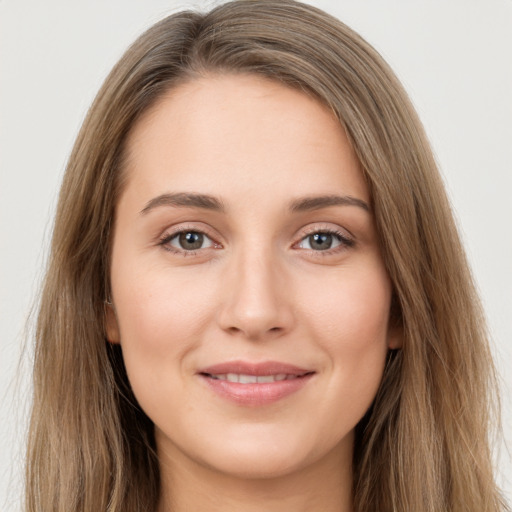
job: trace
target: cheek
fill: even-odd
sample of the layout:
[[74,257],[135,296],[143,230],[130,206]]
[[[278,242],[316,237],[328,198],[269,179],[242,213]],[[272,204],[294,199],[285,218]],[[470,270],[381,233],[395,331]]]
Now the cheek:
[[137,268],[136,264],[132,266],[128,262],[114,271],[112,277],[112,284],[115,291],[115,300],[121,331],[122,340],[134,339],[136,343],[143,345],[148,350],[157,349],[161,344],[168,345],[175,339],[193,337],[195,331],[201,328],[207,317],[213,304],[212,297],[215,287],[212,279],[207,276],[203,279],[200,271],[194,272],[178,270],[159,265],[139,265],[144,271],[134,272],[129,270]]
[[391,294],[391,286],[385,270],[378,264],[377,266],[367,266],[360,272],[356,269],[348,269],[329,281],[321,294],[315,294],[308,303],[304,316],[308,318],[308,325],[311,334],[327,356],[326,362],[332,375],[331,385],[350,402],[353,398],[359,401],[363,409],[369,406],[379,386],[388,350],[388,323]]
[[163,269],[158,266],[141,266],[146,269],[142,272],[133,271],[136,267],[128,262],[120,264],[112,273],[112,285],[119,326],[122,351],[130,382],[137,397],[142,404],[157,398],[154,390],[159,389],[164,392],[163,386],[175,391],[185,382],[180,378],[191,369],[187,367],[187,355],[201,343],[202,335],[212,316],[214,287],[211,279],[201,279],[200,275],[190,280],[190,273],[173,271],[168,268]]
[[320,286],[313,275],[311,282],[303,282],[304,288],[298,291],[298,295],[306,298],[301,303],[303,314],[325,340],[331,347],[344,346],[348,349],[352,348],[357,351],[374,342],[380,343],[386,339],[391,298],[391,285],[387,274],[380,264],[376,264],[350,268],[342,268],[323,280]]

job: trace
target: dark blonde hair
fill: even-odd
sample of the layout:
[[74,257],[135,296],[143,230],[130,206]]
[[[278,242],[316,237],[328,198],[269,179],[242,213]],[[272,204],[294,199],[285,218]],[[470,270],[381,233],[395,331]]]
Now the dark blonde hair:
[[421,125],[401,85],[378,53],[347,26],[316,8],[289,0],[241,0],[222,5],[207,13],[183,12],[167,17],[148,30],[128,50],[105,81],[86,118],[72,152],[62,186],[36,333],[33,407],[28,454],[26,508],[30,512],[108,511],[133,512],[156,510],[159,494],[159,471],[152,424],[136,402],[129,385],[119,348],[106,342],[104,328],[105,300],[109,295],[109,263],[116,204],[124,186],[123,159],[126,136],[143,113],[168,89],[201,76],[242,73],[263,76],[301,90],[328,107],[344,128],[359,158],[369,188],[383,255],[394,289],[392,320],[403,329],[403,349],[390,352],[381,386],[370,410],[357,426],[354,459],[354,510],[360,512],[499,512],[506,508],[495,485],[488,439],[496,401],[494,379],[483,315],[440,177]]

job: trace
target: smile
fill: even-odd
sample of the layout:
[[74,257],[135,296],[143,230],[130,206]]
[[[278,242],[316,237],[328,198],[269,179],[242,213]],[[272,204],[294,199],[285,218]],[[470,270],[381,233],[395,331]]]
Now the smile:
[[220,398],[238,406],[254,407],[272,404],[300,391],[309,382],[316,372],[293,365],[277,362],[254,363],[241,361],[233,361],[219,364],[201,369],[197,374],[212,392]]
[[283,373],[274,375],[264,375],[260,376],[256,375],[242,374],[229,373],[227,374],[215,374],[217,375],[205,374],[214,379],[244,384],[269,383],[280,381],[297,379],[302,375],[287,374]]

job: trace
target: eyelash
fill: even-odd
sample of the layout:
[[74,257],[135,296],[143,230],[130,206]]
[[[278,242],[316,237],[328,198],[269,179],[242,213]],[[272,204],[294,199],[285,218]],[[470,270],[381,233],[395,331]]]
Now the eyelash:
[[182,228],[177,230],[170,233],[166,232],[160,239],[158,245],[162,247],[165,250],[174,254],[180,255],[185,257],[190,256],[196,256],[201,249],[193,250],[177,249],[170,245],[170,242],[175,238],[182,234],[191,233],[196,233],[202,235],[208,239],[212,242],[212,247],[217,248],[221,248],[222,246],[214,240],[212,236],[208,234],[205,230],[191,227],[192,228]]
[[[330,228],[314,228],[305,233],[298,242],[294,243],[292,247],[297,246],[311,236],[315,234],[331,235],[337,239],[340,244],[336,247],[323,250],[303,249],[319,257],[323,257],[331,255],[341,251],[349,249],[355,246],[355,240],[347,236],[346,233]],[[213,248],[222,248],[222,245],[216,242],[205,230],[194,228],[183,228],[170,233],[165,233],[160,239],[158,243],[165,250],[174,254],[180,255],[185,257],[198,255],[196,254],[205,248],[200,248],[196,250],[177,249],[168,244],[181,234],[190,233],[196,233],[206,237],[211,241]]]
[[316,257],[326,257],[351,248],[355,246],[355,240],[347,235],[345,232],[330,228],[320,228],[316,227],[307,231],[304,236],[302,236],[300,240],[293,245],[296,246],[311,236],[317,234],[330,235],[337,239],[340,244],[336,247],[323,250],[304,249],[307,250]]

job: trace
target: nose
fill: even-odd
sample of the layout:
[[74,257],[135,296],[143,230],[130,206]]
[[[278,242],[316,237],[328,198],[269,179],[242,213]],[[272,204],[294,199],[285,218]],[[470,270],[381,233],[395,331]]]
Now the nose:
[[255,253],[242,255],[230,263],[224,283],[224,297],[218,319],[220,327],[231,335],[239,335],[251,340],[259,340],[281,336],[292,328],[294,320],[289,291],[287,287],[286,273],[279,266],[276,258],[269,254]]

